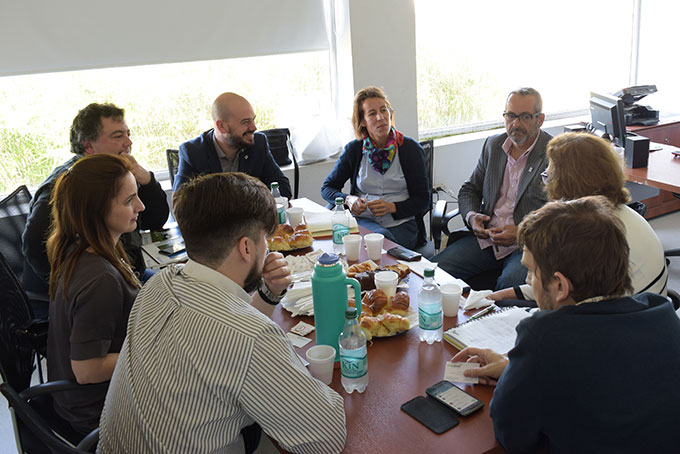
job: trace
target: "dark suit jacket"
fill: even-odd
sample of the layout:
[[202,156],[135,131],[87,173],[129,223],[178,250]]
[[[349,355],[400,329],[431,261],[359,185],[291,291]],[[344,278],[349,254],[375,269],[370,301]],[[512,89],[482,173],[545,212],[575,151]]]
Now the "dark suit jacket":
[[[173,191],[177,190],[181,185],[196,175],[223,172],[220,164],[218,155],[213,142],[213,129],[203,133],[198,137],[182,144],[179,149],[180,162],[173,186]],[[239,157],[238,170],[259,179],[269,188],[272,182],[278,182],[281,195],[290,199],[292,195],[290,184],[271,154],[265,134],[260,133],[254,133],[254,146],[249,149],[242,149]]]
[[[507,156],[501,146],[507,138],[507,132],[487,138],[485,142],[480,158],[474,171],[471,176],[462,186],[459,192],[458,201],[460,212],[464,222],[469,211],[473,211],[492,216],[503,180],[507,160]],[[544,190],[541,174],[547,167],[546,147],[552,137],[544,131],[540,131],[535,147],[529,155],[527,163],[520,180],[513,217],[517,226],[527,214],[539,208],[547,202],[547,195]]]

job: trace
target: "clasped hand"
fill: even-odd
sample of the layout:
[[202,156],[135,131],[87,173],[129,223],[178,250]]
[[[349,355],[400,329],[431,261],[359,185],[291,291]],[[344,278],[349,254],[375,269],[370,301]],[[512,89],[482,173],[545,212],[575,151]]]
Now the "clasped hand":
[[378,199],[370,201],[357,196],[348,196],[346,199],[347,204],[350,209],[350,211],[353,215],[357,216],[369,209],[374,216],[382,216],[387,214],[396,213],[396,205],[392,202],[387,202],[382,199]]
[[263,267],[262,274],[265,283],[271,292],[276,295],[280,295],[291,283],[291,276],[290,269],[287,261],[281,253],[277,252],[270,252],[266,257]]

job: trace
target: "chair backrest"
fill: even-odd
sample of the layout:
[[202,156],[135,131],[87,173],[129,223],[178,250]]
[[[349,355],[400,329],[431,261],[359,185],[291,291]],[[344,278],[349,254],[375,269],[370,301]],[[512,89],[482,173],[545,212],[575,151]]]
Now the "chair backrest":
[[166,158],[168,166],[168,170],[171,182],[171,185],[174,185],[174,179],[177,173],[179,164],[179,155],[178,150],[172,149],[166,149]]
[[0,202],[0,251],[16,276],[21,279],[24,267],[24,258],[22,250],[22,235],[25,228],[30,205],[31,195],[26,186],[22,185]]
[[0,252],[0,373],[4,381],[20,392],[29,386],[33,371],[34,359],[34,350],[31,344],[20,334],[30,323],[32,318],[27,297],[16,276],[2,254]]
[[[1,383],[0,390],[7,400],[14,413],[15,418],[19,420],[21,427],[22,450],[27,454],[50,452],[54,454],[84,454],[95,451],[98,438],[98,429],[86,437],[76,446],[72,446],[55,434],[46,420],[30,406],[26,399],[7,383]],[[24,433],[25,427],[31,435],[29,440]]]
[[294,150],[290,138],[290,130],[287,128],[279,128],[275,129],[258,131],[263,133],[267,138],[270,150],[274,158],[279,166],[285,165],[294,164],[293,198],[297,200],[299,192],[299,168]]
[[419,142],[422,148],[423,148],[424,156],[428,178],[429,180],[430,188],[434,187],[433,176],[434,148],[434,144],[433,140],[427,140]]

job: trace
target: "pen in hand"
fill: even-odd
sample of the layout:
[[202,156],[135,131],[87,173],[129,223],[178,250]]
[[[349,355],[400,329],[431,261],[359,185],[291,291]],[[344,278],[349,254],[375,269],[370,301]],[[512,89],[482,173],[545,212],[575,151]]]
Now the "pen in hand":
[[491,304],[491,305],[483,309],[472,315],[468,320],[472,320],[480,317],[494,310],[496,306],[494,305],[496,304]]

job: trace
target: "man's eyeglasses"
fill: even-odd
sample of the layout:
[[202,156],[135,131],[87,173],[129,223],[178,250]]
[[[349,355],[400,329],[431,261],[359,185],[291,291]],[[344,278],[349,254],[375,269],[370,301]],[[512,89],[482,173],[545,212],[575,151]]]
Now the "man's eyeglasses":
[[519,118],[523,122],[527,122],[541,115],[541,112],[536,113],[532,114],[532,113],[525,112],[518,114],[511,112],[503,112],[503,116],[507,122],[511,122]]

